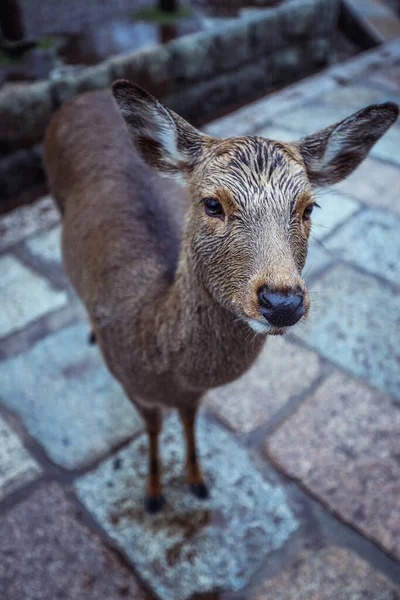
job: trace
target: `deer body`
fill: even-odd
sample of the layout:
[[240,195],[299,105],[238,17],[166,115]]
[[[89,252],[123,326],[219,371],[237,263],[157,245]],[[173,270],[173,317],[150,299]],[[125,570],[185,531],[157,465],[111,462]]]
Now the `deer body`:
[[[187,441],[187,474],[192,491],[201,497],[208,495],[196,455],[194,424],[199,401],[207,390],[236,379],[248,369],[261,351],[267,334],[279,334],[308,312],[308,294],[300,273],[305,261],[309,226],[301,215],[313,201],[309,177],[313,169],[315,178],[324,176],[314,167],[322,152],[316,138],[308,138],[311,156],[301,146],[273,143],[257,138],[239,138],[222,141],[203,136],[145,92],[127,82],[119,82],[114,90],[117,105],[109,92],[88,93],[66,104],[52,121],[45,139],[45,161],[50,187],[63,215],[63,262],[67,274],[85,306],[108,367],[144,417],[149,437],[149,474],[146,505],[151,512],[162,506],[158,442],[162,406],[179,408]],[[391,104],[375,137],[344,175],[361,161],[373,143],[393,121],[395,109]],[[179,176],[187,188],[162,176]],[[276,199],[270,206],[263,198],[269,194]],[[243,199],[237,200],[243,185]],[[330,182],[341,177],[330,175]]]

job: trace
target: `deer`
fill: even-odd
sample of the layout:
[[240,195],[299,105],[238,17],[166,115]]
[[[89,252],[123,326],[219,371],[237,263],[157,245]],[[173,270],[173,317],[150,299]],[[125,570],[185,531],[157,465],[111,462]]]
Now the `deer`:
[[186,442],[186,478],[189,490],[199,498],[207,498],[210,492],[199,461],[195,435],[196,414],[207,391],[235,380],[247,371],[259,355],[268,336],[282,335],[309,314],[310,298],[301,274],[306,260],[316,190],[343,180],[362,162],[374,144],[396,120],[400,108],[392,102],[367,106],[332,126],[289,143],[255,136],[216,138],[200,132],[142,88],[127,80],[116,80],[110,90],[88,92],[65,103],[53,117],[45,135],[44,156],[49,187],[62,215],[62,262],[70,280],[87,311],[91,327],[110,372],[117,379],[143,419],[148,437],[148,470],[143,509],[154,514],[165,505],[159,448],[163,409],[178,409]]

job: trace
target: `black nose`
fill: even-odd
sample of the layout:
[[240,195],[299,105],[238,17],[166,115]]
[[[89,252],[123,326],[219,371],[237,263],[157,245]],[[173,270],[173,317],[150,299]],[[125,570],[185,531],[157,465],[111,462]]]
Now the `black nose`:
[[258,290],[258,296],[261,313],[270,324],[277,327],[284,327],[291,326],[298,322],[304,314],[305,310],[303,302],[304,300],[304,295],[302,291],[299,287],[293,290],[287,292],[283,292],[276,290],[272,290],[265,285]]

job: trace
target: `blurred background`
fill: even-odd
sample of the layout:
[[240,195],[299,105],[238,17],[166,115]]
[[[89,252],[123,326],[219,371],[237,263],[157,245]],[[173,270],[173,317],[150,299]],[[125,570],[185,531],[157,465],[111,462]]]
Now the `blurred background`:
[[168,502],[165,511],[152,518],[141,511],[147,447],[142,422],[104,366],[97,348],[86,343],[89,330],[86,316],[63,271],[60,249],[61,220],[47,189],[42,158],[42,138],[53,113],[68,99],[90,90],[108,88],[120,76],[140,84],[196,126],[214,136],[258,135],[287,142],[336,122],[368,104],[400,100],[400,2],[396,0],[70,0],[0,0],[0,598],[7,600],[116,600],[120,598],[172,600],[318,600],[400,600],[400,126],[397,122],[372,150],[365,162],[342,184],[316,195],[322,209],[314,211],[305,277],[311,291],[311,316],[284,338],[271,338],[256,365],[239,382],[211,392],[205,401],[199,426],[200,454],[212,495],[204,504],[183,494],[183,439],[175,418],[167,416],[162,446]]

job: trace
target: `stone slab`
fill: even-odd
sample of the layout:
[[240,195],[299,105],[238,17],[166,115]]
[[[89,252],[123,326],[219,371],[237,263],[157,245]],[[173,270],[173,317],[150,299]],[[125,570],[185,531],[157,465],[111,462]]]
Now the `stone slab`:
[[319,281],[319,286],[322,292],[318,308],[310,313],[310,318],[302,327],[297,329],[295,334],[325,357],[357,376],[365,378],[373,385],[400,398],[400,372],[399,367],[400,353],[398,329],[400,321],[400,294],[370,276],[362,274],[347,266],[340,265],[327,272]]
[[355,17],[358,23],[371,34],[376,43],[381,43],[398,38],[400,35],[400,21],[397,16],[383,0],[345,0],[345,4]]
[[340,373],[333,373],[313,394],[271,437],[268,444],[269,452],[275,461],[291,476],[299,480],[333,512],[399,559],[400,555],[400,410],[390,397],[372,390],[360,383]]
[[66,292],[54,290],[48,280],[37,275],[28,269],[12,255],[5,255],[0,258],[0,296],[2,300],[2,309],[0,313],[0,337],[10,334],[14,331],[23,328],[29,323],[46,314],[67,305],[68,299]]
[[371,156],[372,156],[378,159],[388,161],[394,163],[400,168],[400,126],[395,123],[374,146],[371,151]]
[[264,586],[253,596],[254,600],[364,600],[368,599],[379,600],[398,600],[400,596],[400,588],[387,579],[384,575],[370,565],[353,552],[341,547],[331,546],[314,552],[306,550],[301,551],[294,561],[287,567],[283,573],[266,582]]
[[51,460],[68,469],[76,468],[97,458],[114,446],[127,439],[141,428],[141,421],[135,409],[125,396],[122,390],[106,369],[97,348],[87,344],[88,328],[87,324],[80,324],[60,331],[40,341],[29,351],[24,354],[0,363],[0,398],[10,410],[20,415],[29,432],[43,445]]
[[[233,383],[216,389],[209,393],[207,403],[220,418],[233,429],[242,432],[249,432],[259,427],[268,421],[291,399],[299,396],[311,386],[318,376],[320,367],[318,356],[314,353],[294,345],[282,338],[272,337],[267,340],[264,350],[253,367],[243,376]],[[287,373],[292,374],[288,379]]]
[[315,101],[315,102],[301,106],[291,111],[287,114],[277,115],[273,121],[274,126],[283,127],[292,130],[297,133],[297,137],[304,135],[313,133],[321,129],[329,126],[345,118],[351,114],[352,110],[346,105],[338,104],[334,106]]
[[26,242],[26,246],[32,254],[47,262],[53,262],[51,263],[61,264],[62,260],[61,251],[61,227],[57,226],[49,231],[41,234],[41,235],[31,238]]
[[400,204],[398,196],[398,191],[400,188],[400,169],[394,165],[384,163],[373,158],[369,157],[356,169],[352,175],[338,185],[336,189],[342,193],[348,194],[369,205],[388,210],[400,216]]
[[315,208],[312,215],[312,229],[311,238],[316,238],[320,240],[331,233],[337,226],[345,222],[356,212],[360,209],[360,204],[354,199],[346,195],[330,189],[326,190],[328,191],[323,190],[315,194],[317,202],[321,208]]
[[326,247],[337,256],[344,260],[355,263],[366,270],[387,280],[395,285],[399,285],[400,279],[400,219],[396,218],[390,214],[376,209],[368,209],[345,223],[335,234],[325,241]]
[[76,511],[66,499],[60,488],[53,484],[37,491],[27,499],[10,510],[0,521],[0,595],[5,600],[114,600],[122,598],[144,600],[144,596],[131,572],[84,526],[76,520]]
[[0,416],[0,500],[21,486],[33,480],[41,474],[41,468],[25,449],[17,435]]
[[144,486],[147,469],[147,441],[144,435],[92,472],[76,481],[78,496],[106,531],[123,549],[137,571],[160,599],[167,600],[185,600],[194,593],[242,588],[259,567],[267,555],[284,544],[298,525],[291,512],[282,489],[268,484],[255,469],[245,451],[233,440],[232,436],[216,424],[201,418],[198,424],[198,440],[202,466],[212,494],[208,500],[198,500],[189,493],[183,477],[183,436],[175,414],[164,424],[161,446],[164,488],[167,501],[162,511],[155,515],[145,514],[143,507]]
[[325,246],[323,242],[317,241],[317,239],[312,237],[309,242],[308,249],[308,253],[306,263],[302,273],[305,281],[309,283],[310,279],[314,279],[321,271],[328,267],[334,258]]
[[[382,103],[389,101],[399,102],[400,88],[398,92],[394,89],[389,91],[381,88],[375,85],[364,85],[364,80],[354,85],[349,85],[341,86],[337,89],[326,93],[323,97],[323,102],[335,105],[339,103],[348,107],[349,113],[356,111],[370,104]],[[399,67],[396,67],[397,71],[400,71]]]
[[34,203],[29,205],[23,206],[5,215],[0,217],[0,252],[19,242],[30,235],[52,226],[60,221],[59,213],[55,205],[53,200],[50,196],[46,196]]
[[371,74],[368,80],[372,85],[384,86],[387,90],[393,93],[400,95],[400,67],[397,63],[397,65],[389,67],[385,69],[380,69],[375,72]]

